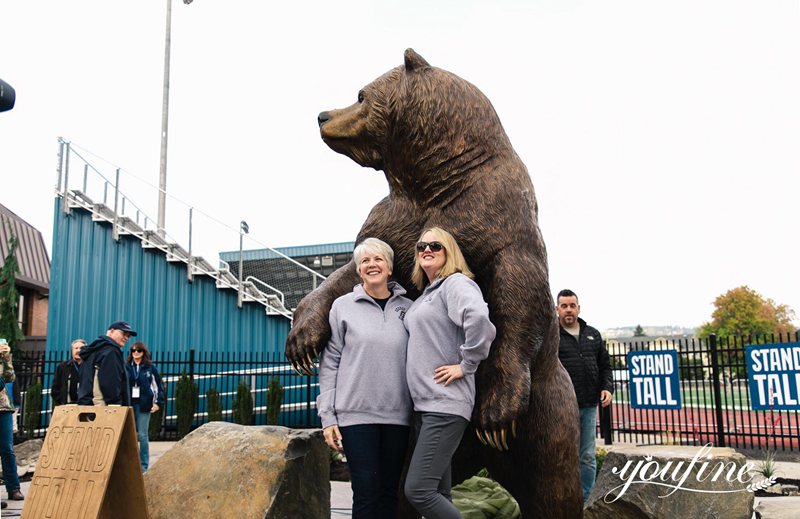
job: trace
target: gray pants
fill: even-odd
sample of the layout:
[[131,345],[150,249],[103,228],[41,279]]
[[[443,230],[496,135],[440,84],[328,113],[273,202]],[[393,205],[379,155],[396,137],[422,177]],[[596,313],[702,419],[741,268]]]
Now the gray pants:
[[451,463],[452,457],[469,422],[463,418],[454,414],[424,413],[415,413],[415,429],[418,433],[417,441],[408,470],[405,485],[405,495],[417,511],[427,519],[461,519],[461,514],[451,502],[450,489],[452,485],[451,476]]

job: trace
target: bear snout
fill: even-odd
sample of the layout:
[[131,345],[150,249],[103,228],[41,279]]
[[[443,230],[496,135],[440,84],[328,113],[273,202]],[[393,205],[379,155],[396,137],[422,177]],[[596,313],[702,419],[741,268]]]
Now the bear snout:
[[329,112],[326,111],[322,112],[318,115],[318,122],[319,126],[322,126],[323,124],[331,119]]

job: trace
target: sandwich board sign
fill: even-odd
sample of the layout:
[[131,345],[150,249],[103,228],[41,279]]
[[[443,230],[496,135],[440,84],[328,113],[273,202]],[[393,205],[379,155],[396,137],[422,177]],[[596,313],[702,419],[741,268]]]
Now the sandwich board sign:
[[144,485],[137,448],[133,411],[130,407],[116,406],[88,406],[64,405],[55,407],[21,516],[30,519],[148,519]]

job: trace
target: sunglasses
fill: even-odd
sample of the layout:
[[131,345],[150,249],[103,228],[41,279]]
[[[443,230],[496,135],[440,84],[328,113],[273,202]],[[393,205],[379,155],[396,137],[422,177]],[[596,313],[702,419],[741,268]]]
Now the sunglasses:
[[444,247],[442,243],[437,241],[428,242],[420,241],[415,244],[416,251],[419,253],[423,252],[426,248],[430,248],[431,252],[437,252],[441,251]]
[[139,352],[142,353],[144,352],[144,350],[137,348],[132,348],[131,351],[133,353]]

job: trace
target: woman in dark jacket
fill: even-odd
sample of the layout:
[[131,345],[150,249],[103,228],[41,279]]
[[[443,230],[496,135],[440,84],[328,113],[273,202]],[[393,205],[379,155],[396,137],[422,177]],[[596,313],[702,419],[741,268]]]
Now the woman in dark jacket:
[[139,446],[140,461],[143,473],[147,470],[149,465],[149,429],[150,415],[160,409],[164,404],[164,388],[160,374],[151,361],[150,353],[145,343],[140,341],[134,343],[131,347],[127,362],[130,397],[135,417]]

